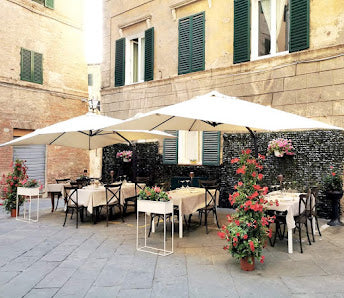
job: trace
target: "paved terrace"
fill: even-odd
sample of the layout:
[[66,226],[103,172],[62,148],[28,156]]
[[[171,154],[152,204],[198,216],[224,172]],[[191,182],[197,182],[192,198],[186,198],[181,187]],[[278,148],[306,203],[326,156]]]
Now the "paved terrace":
[[[89,222],[82,223],[78,229],[75,228],[75,221],[68,218],[66,227],[62,227],[64,216],[63,210],[50,214],[48,200],[43,200],[40,223],[25,223],[14,220],[4,213],[0,211],[0,297],[166,297],[344,297],[344,268],[343,263],[344,227],[329,227],[323,230],[323,237],[316,236],[316,242],[310,246],[305,242],[303,255],[299,251],[299,243],[294,240],[294,254],[287,254],[287,241],[278,241],[274,248],[268,246],[265,250],[266,261],[263,265],[258,263],[254,272],[241,272],[238,262],[230,257],[222,248],[224,241],[217,237],[215,226],[210,229],[210,233],[206,236],[204,227],[200,227],[194,223],[183,239],[178,239],[175,232],[175,254],[163,257],[136,251],[135,246],[136,233],[135,216],[130,215],[123,224],[119,220],[112,222],[107,228],[104,221],[94,225]],[[152,238],[152,242],[161,240],[161,229]]]

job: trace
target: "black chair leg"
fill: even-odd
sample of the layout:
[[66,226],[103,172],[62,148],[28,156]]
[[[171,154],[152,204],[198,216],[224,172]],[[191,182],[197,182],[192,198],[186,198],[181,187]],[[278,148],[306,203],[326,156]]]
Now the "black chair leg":
[[55,212],[56,211],[58,207],[59,197],[60,196],[57,196],[57,200],[55,208]]
[[68,205],[67,208],[65,212],[65,217],[63,225],[64,227],[65,225],[68,213]]
[[154,216],[152,215],[150,215],[150,226],[148,236],[149,238],[152,230],[152,228]]
[[205,212],[205,222],[206,230],[206,234],[208,234],[208,221],[207,223],[208,213],[206,209]]
[[109,207],[107,203],[106,205],[106,226],[108,227],[109,212]]
[[77,205],[76,212],[76,228],[78,228],[78,218],[79,220],[78,211],[78,207]]
[[119,203],[119,208],[122,221],[123,223],[124,221],[124,219],[122,209],[122,207]]
[[299,231],[299,237],[300,245],[301,253],[303,253],[302,245],[301,236],[301,226],[297,227]]
[[311,245],[311,241],[309,236],[308,227],[308,220],[306,219],[305,225],[306,229],[306,233],[309,244],[310,245]]
[[220,228],[218,220],[216,208],[214,207],[213,211],[213,215],[215,215],[216,223],[218,228]]
[[320,238],[321,236],[321,234],[318,222],[317,216],[314,217],[316,221],[317,227],[319,234]]
[[313,242],[315,242],[315,240],[313,228],[313,220],[316,220],[313,218],[308,219],[310,220],[311,230]]

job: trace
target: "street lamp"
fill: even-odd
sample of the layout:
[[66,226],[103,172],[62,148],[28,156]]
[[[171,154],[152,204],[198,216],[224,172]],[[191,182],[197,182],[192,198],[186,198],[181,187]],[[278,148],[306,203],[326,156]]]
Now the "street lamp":
[[97,111],[96,110],[100,111],[100,101],[96,98],[91,98],[89,99],[88,100],[89,110],[93,112]]

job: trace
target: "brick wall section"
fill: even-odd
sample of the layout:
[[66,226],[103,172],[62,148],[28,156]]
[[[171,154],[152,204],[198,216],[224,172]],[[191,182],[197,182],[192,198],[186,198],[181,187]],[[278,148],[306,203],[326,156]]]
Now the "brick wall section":
[[[343,53],[344,45],[322,49],[304,51],[283,56],[243,63],[232,66],[172,77],[168,79],[154,81],[116,88],[103,88],[102,93],[102,111],[107,115],[123,119],[134,115],[139,112],[144,112],[189,99],[194,96],[204,94],[213,90],[253,102],[265,105],[270,105],[275,108],[279,109],[340,126],[344,126],[344,55],[336,58],[329,58]],[[322,61],[304,63],[300,61],[322,60]]]

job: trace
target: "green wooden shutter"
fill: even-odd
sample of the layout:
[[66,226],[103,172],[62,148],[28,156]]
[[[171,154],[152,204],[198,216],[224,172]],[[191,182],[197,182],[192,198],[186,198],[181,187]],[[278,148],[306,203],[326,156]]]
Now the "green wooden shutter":
[[167,130],[169,131],[164,131],[172,135],[177,136],[177,138],[171,139],[164,139],[163,146],[163,163],[166,164],[178,164],[178,131],[172,130]]
[[290,27],[289,50],[290,52],[294,52],[310,48],[309,47],[309,0],[290,0]]
[[180,19],[179,22],[179,32],[178,53],[178,74],[182,74],[189,73],[191,70],[191,39],[190,35],[191,31],[190,24],[190,18],[188,17],[189,18]]
[[154,28],[149,28],[149,29],[145,31],[145,62],[144,77],[144,81],[148,81],[153,80],[154,74]]
[[192,31],[191,29],[192,34],[191,39],[191,71],[193,72],[203,70],[205,65],[204,61],[205,51],[205,14],[203,11],[202,13],[192,16],[191,25]]
[[31,51],[21,48],[21,74],[20,76],[21,80],[27,81],[31,81]]
[[220,163],[220,132],[207,131],[203,131],[203,140],[202,161],[202,165],[219,165]]
[[54,9],[54,0],[45,0],[44,5],[45,3],[45,6],[49,8]]
[[125,83],[125,38],[120,39],[116,41],[116,45],[115,52],[116,50],[115,57],[115,87],[119,86],[123,86]]
[[234,49],[233,62],[238,63],[245,62],[250,60],[250,0],[234,0],[234,32],[233,51]]
[[93,74],[88,74],[88,86],[93,86]]
[[43,67],[42,65],[43,55],[38,53],[32,52],[33,66],[32,71],[33,69],[32,76],[32,82],[38,83],[41,84],[43,83]]

